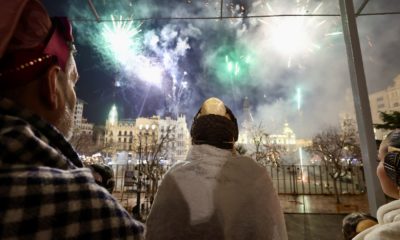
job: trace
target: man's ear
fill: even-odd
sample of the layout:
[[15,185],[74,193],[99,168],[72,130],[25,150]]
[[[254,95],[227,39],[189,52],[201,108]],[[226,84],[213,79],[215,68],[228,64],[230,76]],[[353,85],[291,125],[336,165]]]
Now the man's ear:
[[46,106],[50,108],[50,110],[54,110],[58,108],[58,98],[57,87],[57,83],[61,69],[58,65],[52,65],[48,70],[42,82],[41,83],[41,96],[43,101]]

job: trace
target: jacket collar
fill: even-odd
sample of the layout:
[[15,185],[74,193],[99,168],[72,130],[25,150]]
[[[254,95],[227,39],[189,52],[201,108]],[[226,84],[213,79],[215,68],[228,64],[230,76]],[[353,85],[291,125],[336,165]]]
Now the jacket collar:
[[[31,144],[35,146],[31,148],[39,148],[43,147],[45,151],[56,151],[68,162],[65,164],[77,167],[82,167],[83,165],[78,155],[60,132],[54,127],[27,109],[18,106],[11,100],[4,98],[0,100],[0,121],[3,122],[2,129],[8,129],[8,131],[12,131],[19,136],[15,139],[22,142],[22,149],[28,151],[34,149],[28,149],[32,146],[25,144],[29,139],[35,142]],[[31,131],[24,131],[20,129],[31,129]],[[55,154],[49,153],[50,156]],[[16,125],[20,127],[16,129]]]

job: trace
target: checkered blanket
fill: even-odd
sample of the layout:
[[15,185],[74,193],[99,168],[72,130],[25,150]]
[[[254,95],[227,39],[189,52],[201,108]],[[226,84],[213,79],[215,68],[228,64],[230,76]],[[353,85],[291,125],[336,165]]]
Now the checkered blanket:
[[57,130],[38,117],[18,107],[9,100],[3,98],[0,102],[0,239],[132,239],[142,239],[143,226],[134,220],[115,198],[104,189],[96,184],[90,170],[86,168],[82,168],[82,164],[72,147]]

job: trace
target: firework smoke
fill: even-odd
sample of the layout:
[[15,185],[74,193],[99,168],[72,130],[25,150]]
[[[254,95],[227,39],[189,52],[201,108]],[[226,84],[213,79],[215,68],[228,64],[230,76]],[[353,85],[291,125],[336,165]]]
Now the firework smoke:
[[[174,115],[185,112],[190,120],[205,98],[215,96],[221,98],[240,117],[242,99],[247,96],[254,110],[255,121],[262,122],[270,133],[277,133],[286,120],[299,137],[309,137],[326,125],[338,123],[340,112],[352,111],[353,103],[348,101],[348,97],[350,85],[345,48],[339,17],[277,17],[272,18],[193,20],[157,20],[132,23],[136,30],[132,37],[139,45],[131,45],[135,52],[122,62],[111,60],[98,49],[102,60],[102,67],[116,74],[131,106],[133,117],[137,116],[143,105],[143,114],[166,113]],[[108,18],[112,15],[116,18],[167,17],[220,16],[220,1],[118,1],[118,5],[112,1],[103,0],[103,5],[98,6],[100,15]],[[290,1],[272,1],[260,0],[250,3],[243,1],[224,1],[223,15],[236,17],[269,14],[313,14],[338,14],[338,3],[334,1],[304,0]],[[399,44],[394,42],[399,34],[398,28],[388,40],[384,35],[373,38],[368,31],[360,29],[360,38],[364,49],[368,49],[367,56],[376,59],[382,58],[376,49],[381,45]],[[382,71],[387,84],[395,75],[395,70],[387,71],[384,62],[372,63],[366,67],[367,77],[371,78],[376,91]],[[112,22],[85,23],[80,26],[81,33],[77,36],[84,36],[89,44],[96,48],[101,26]],[[375,17],[370,21],[359,17],[360,25],[378,29]],[[295,97],[297,86],[301,86],[301,123]],[[391,70],[396,68],[397,61],[389,61],[398,56],[391,51],[387,51],[388,61]],[[283,27],[294,31],[276,32]]]

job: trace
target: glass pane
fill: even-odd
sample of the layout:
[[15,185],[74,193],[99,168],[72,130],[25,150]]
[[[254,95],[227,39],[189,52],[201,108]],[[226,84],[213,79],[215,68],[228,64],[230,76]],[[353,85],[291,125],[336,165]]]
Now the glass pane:
[[[359,28],[359,33],[363,56],[364,65],[370,96],[370,101],[373,123],[383,123],[379,116],[379,112],[399,111],[399,99],[397,99],[398,81],[399,67],[399,61],[398,56],[400,52],[400,43],[397,41],[400,30],[398,23],[400,20],[400,15],[385,15],[381,16],[360,16],[357,20]],[[387,131],[377,130],[376,137],[381,140]]]
[[373,13],[392,12],[396,12],[400,11],[400,5],[398,1],[394,0],[370,0],[363,11],[361,12],[364,13]]
[[[221,17],[221,10],[223,17],[235,17],[250,16],[299,14],[303,15],[316,14],[332,14],[336,15],[340,13],[338,1],[324,0],[271,0],[273,1],[261,0],[256,1],[250,0],[235,0],[237,1],[227,0],[223,1],[219,0],[181,0],[169,1],[147,0],[122,0],[118,1],[96,0],[91,0],[95,8],[99,17],[104,20],[109,20],[111,15],[119,17],[140,19],[153,18],[216,18]],[[77,0],[72,0],[56,2],[48,0],[44,0],[45,5],[50,7],[50,12],[54,15],[67,15],[72,19],[86,20],[95,18],[88,2],[84,2]]]
[[323,0],[257,0],[259,1],[245,0],[239,1],[225,0],[224,3],[224,16],[237,16],[246,15],[250,16],[267,15],[294,14],[339,14],[340,12],[338,2],[339,1]]
[[[332,162],[307,150],[315,136],[334,126],[339,132],[348,127],[355,127],[354,105],[351,90],[338,1],[323,0],[271,1],[223,1],[222,16],[221,20],[221,1],[120,1],[92,0],[101,21],[97,23],[87,1],[70,0],[57,3],[53,1],[44,1],[52,15],[68,15],[73,21],[78,51],[76,58],[81,78],[77,86],[77,96],[87,102],[84,113],[89,122],[105,125],[109,122],[118,122],[121,129],[105,127],[105,136],[113,148],[107,154],[117,166],[117,189],[124,191],[124,171],[128,169],[136,176],[140,174],[134,165],[141,161],[135,152],[139,146],[148,146],[152,135],[142,135],[137,133],[153,124],[153,119],[176,119],[185,115],[185,128],[190,129],[193,118],[206,98],[215,96],[222,99],[233,111],[238,119],[241,134],[240,143],[248,150],[247,155],[264,165],[270,174],[286,212],[313,212],[332,213],[358,211],[367,211],[364,179],[359,154],[355,157],[346,156],[337,160],[341,169],[335,169]],[[383,83],[389,83],[396,74],[398,39],[397,17],[359,16],[358,20],[366,71],[370,89],[380,89]],[[280,154],[276,161],[269,157],[260,160],[255,153],[255,134],[267,134],[269,143],[275,147]],[[174,149],[184,143],[167,144],[169,149]],[[168,131],[168,127],[160,127],[159,135]],[[336,205],[336,192],[339,196],[343,204]],[[275,16],[280,15],[314,15],[319,16]],[[127,165],[119,164],[125,157]]]
[[150,18],[155,17],[159,18],[194,17],[214,17],[220,15],[220,1],[216,0],[202,0],[198,1],[194,0],[165,1],[149,0],[140,0],[132,1],[134,0],[118,1],[94,0],[93,2],[101,18],[107,19],[111,15],[122,15],[123,17],[146,18]]

